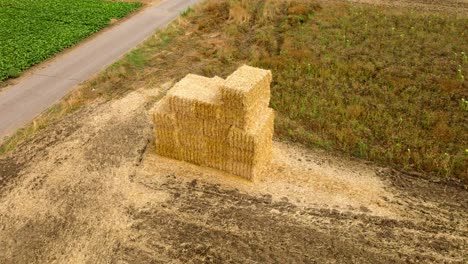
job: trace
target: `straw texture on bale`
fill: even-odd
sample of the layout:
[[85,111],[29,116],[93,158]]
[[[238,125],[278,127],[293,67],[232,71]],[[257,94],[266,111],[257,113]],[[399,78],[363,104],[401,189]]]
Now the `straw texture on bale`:
[[269,105],[270,97],[270,85],[272,78],[271,72],[269,71],[244,65],[238,69],[228,77],[221,88],[221,99],[224,104],[223,104],[226,122],[230,123],[242,129],[248,128],[250,126],[255,124],[258,117]]
[[210,78],[189,74],[175,85],[161,101],[154,108],[153,118],[155,126],[156,152],[160,155],[222,170],[249,179],[262,172],[271,159],[274,118],[274,111],[268,107],[270,95],[271,72],[248,66],[242,66],[225,80],[218,77]]
[[214,119],[219,118],[221,109],[220,106],[222,103],[219,90],[224,81],[224,80],[218,77],[210,78],[189,74],[175,85],[168,93],[168,98],[171,111],[180,115],[186,115],[192,117],[196,117],[204,119]]

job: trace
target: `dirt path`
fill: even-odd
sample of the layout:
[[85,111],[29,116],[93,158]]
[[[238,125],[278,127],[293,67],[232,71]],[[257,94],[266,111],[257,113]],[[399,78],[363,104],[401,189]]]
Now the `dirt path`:
[[441,262],[466,263],[468,239],[468,192],[459,186],[438,184],[352,161],[332,157],[326,154],[275,141],[275,159],[268,173],[250,182],[216,171],[156,156],[152,150],[152,125],[146,114],[158,95],[158,90],[140,90],[116,101],[98,104],[71,115],[18,147],[16,151],[0,158],[0,263],[306,263],[353,262],[362,263]]

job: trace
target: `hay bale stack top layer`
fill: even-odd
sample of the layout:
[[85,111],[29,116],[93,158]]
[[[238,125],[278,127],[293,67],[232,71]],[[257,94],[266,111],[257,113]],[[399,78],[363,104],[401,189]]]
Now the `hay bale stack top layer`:
[[176,97],[182,99],[193,101],[197,101],[205,103],[218,105],[221,104],[220,89],[224,82],[223,78],[217,77],[209,78],[192,74],[188,74],[188,75],[178,82],[168,93],[168,97]]
[[[270,83],[272,79],[271,71],[257,68],[246,65],[244,65],[239,68],[227,78],[224,84],[224,87],[231,90],[243,93],[248,93],[258,85],[256,84],[262,83],[262,81],[266,81]],[[263,87],[266,88],[269,90],[269,87]]]
[[256,121],[260,116],[268,107],[270,99],[270,85],[272,78],[271,71],[260,69],[244,65],[237,70],[228,77],[221,88],[222,112],[225,122],[235,126],[241,129],[247,129],[250,127],[255,125]]
[[223,84],[224,80],[218,77],[208,78],[191,74],[189,74],[175,85],[169,92],[167,96],[169,103],[170,110],[180,116],[190,116],[195,118],[208,119],[219,119],[222,115],[221,107],[222,103],[220,93],[220,88]]

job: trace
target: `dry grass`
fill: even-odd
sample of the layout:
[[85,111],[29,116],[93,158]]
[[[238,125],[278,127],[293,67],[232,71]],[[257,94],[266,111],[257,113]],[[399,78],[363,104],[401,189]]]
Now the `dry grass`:
[[125,58],[85,85],[72,107],[96,98],[112,98],[141,87],[152,87],[171,80],[178,80],[189,73],[211,76],[218,75],[224,78],[243,63],[273,70],[273,78],[271,106],[277,111],[276,132],[278,137],[302,143],[309,146],[325,148],[402,169],[441,176],[467,179],[468,136],[466,132],[468,87],[465,75],[468,70],[468,20],[466,16],[384,7],[339,3],[316,3],[309,1],[258,0],[250,1],[220,1],[208,0],[165,30],[159,33]]

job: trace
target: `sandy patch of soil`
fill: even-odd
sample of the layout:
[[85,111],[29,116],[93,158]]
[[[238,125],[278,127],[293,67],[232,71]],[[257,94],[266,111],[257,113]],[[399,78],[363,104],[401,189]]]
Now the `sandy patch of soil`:
[[456,183],[442,184],[403,175],[391,170],[331,156],[327,154],[280,142],[274,142],[275,157],[267,173],[251,182],[218,171],[160,157],[153,153],[152,124],[147,114],[158,95],[158,90],[141,90],[115,101],[96,104],[73,114],[20,145],[14,152],[0,158],[0,263],[259,263],[301,263],[356,262],[360,263],[445,262],[466,262],[468,238],[468,192]]

